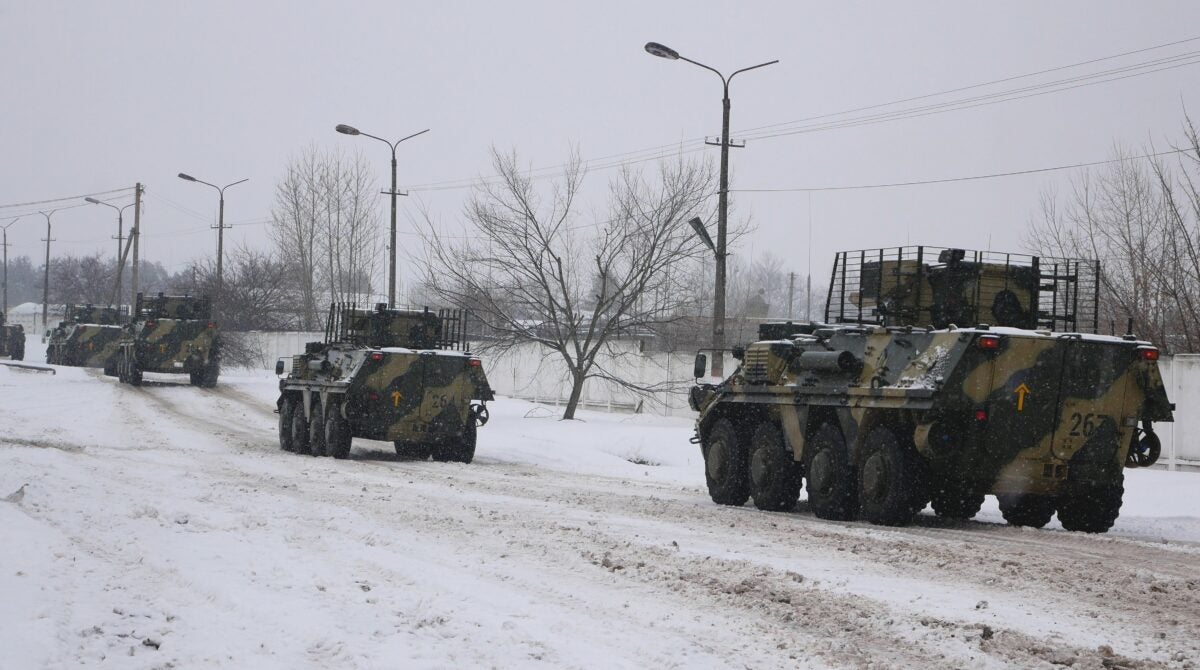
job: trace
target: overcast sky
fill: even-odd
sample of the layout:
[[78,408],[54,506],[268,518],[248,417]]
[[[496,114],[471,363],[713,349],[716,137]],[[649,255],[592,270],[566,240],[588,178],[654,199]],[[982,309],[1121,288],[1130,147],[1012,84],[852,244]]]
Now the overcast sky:
[[[174,270],[215,251],[216,192],[175,178],[179,171],[219,184],[250,178],[226,193],[227,244],[264,245],[276,184],[288,159],[310,144],[362,150],[386,180],[390,153],[383,143],[335,134],[338,122],[393,139],[430,127],[431,131],[400,146],[399,180],[447,226],[458,226],[465,189],[419,190],[420,186],[490,175],[489,146],[517,150],[532,167],[562,164],[573,144],[592,159],[669,145],[688,151],[697,139],[720,132],[720,82],[713,74],[682,61],[653,58],[642,47],[654,40],[724,72],[778,58],[776,65],[737,76],[731,88],[733,137],[750,135],[747,148],[732,150],[733,189],[827,187],[969,176],[1101,160],[1110,157],[1115,142],[1137,148],[1178,138],[1183,106],[1200,111],[1199,64],[1059,92],[921,117],[754,139],[747,131],[958,88],[1200,36],[1199,2],[605,2],[436,3],[374,2],[2,2],[0,6],[0,147],[0,206],[146,184],[143,255]],[[910,243],[1016,250],[1044,187],[1067,184],[1069,171],[998,179],[890,189],[737,194],[737,213],[751,217],[757,231],[732,252],[746,258],[768,251],[788,258],[789,269],[806,272],[811,197],[813,270],[825,274],[833,251]],[[1068,70],[820,121],[825,122],[983,95],[1199,51],[1199,40]],[[54,214],[54,253],[114,252],[115,213],[89,205]],[[45,218],[34,213],[9,230],[10,256],[44,254]],[[411,202],[401,200],[401,245],[414,243]],[[0,207],[0,224],[35,207]],[[602,186],[614,171],[597,168],[588,179]],[[386,226],[386,196],[379,196],[380,220]]]

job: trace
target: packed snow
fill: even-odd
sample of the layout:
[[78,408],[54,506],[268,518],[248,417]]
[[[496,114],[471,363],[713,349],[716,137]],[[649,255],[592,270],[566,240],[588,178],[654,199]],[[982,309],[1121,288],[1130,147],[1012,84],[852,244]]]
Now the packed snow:
[[791,514],[716,506],[706,496],[701,458],[688,419],[582,412],[578,421],[559,421],[560,409],[502,398],[494,402],[472,465],[399,460],[387,443],[358,440],[348,461],[282,453],[276,439],[276,377],[258,372],[226,371],[216,389],[194,389],[177,377],[149,375],[143,388],[125,387],[93,370],[54,366],[54,373],[0,367],[0,668],[86,667],[435,668],[1158,667],[1194,667],[1200,660],[1200,473],[1127,470],[1125,505],[1113,531],[1103,536],[1006,527],[992,498],[974,522],[944,522],[927,510],[907,529],[816,520],[803,502]]

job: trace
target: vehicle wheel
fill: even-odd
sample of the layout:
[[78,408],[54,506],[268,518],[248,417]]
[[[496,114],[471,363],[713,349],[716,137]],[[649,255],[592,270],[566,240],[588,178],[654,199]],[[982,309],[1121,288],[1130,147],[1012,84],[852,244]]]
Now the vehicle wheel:
[[202,368],[200,373],[199,386],[206,388],[214,388],[217,384],[220,372],[219,362],[214,361]]
[[189,372],[189,384],[193,386],[200,386],[202,377],[201,373],[197,371]]
[[11,359],[17,361],[21,361],[24,359],[25,351],[25,344],[23,338],[14,342],[11,347]]
[[293,420],[293,416],[297,408],[295,399],[285,397],[281,402],[279,408],[278,434],[280,446],[283,451],[291,452],[295,449],[292,426]]
[[143,373],[137,362],[136,358],[130,358],[127,362],[127,382],[134,386],[141,386],[143,379]]
[[920,490],[924,479],[921,475],[921,461],[911,447],[902,443],[893,430],[886,425],[878,425],[867,435],[858,473],[859,502],[863,517],[870,522],[881,525],[900,526],[910,523],[917,510],[913,509],[916,501],[925,499]]
[[352,437],[347,420],[341,414],[340,405],[331,403],[324,425],[324,441],[327,454],[337,459],[343,459],[347,458],[351,450]]
[[706,480],[711,499],[718,504],[741,506],[749,499],[748,455],[746,446],[742,444],[733,423],[729,419],[721,418],[713,425],[706,436],[704,452]]
[[1118,517],[1123,500],[1123,473],[1117,479],[1107,485],[1095,485],[1078,488],[1074,491],[1058,499],[1058,517],[1064,529],[1091,533],[1102,533],[1108,531]]
[[309,439],[309,422],[305,415],[301,400],[294,404],[293,408],[291,426],[291,439],[294,452],[300,454],[311,454],[311,449]]
[[458,440],[456,452],[455,456],[453,460],[467,464],[472,462],[476,450],[477,436],[477,428],[474,420],[468,420],[463,436]]
[[310,420],[309,423],[309,444],[311,455],[319,457],[326,456],[325,431],[325,415],[322,402],[319,398],[315,398]]
[[428,459],[432,454],[432,450],[428,444],[403,441],[397,439],[394,444],[397,455],[403,458],[418,460],[422,461]]
[[852,520],[857,512],[856,477],[850,462],[846,445],[840,430],[831,424],[823,424],[812,438],[809,444],[805,468],[809,504],[818,518],[837,520]]
[[973,518],[979,511],[983,503],[985,495],[969,484],[960,482],[947,483],[934,486],[930,492],[931,496],[931,503],[937,516],[944,518],[967,520]]
[[752,436],[749,469],[749,490],[757,509],[772,511],[790,510],[795,506],[801,489],[802,473],[800,465],[794,461],[791,453],[785,448],[782,434],[775,424],[763,421]]
[[110,377],[117,376],[119,363],[114,359],[109,359],[105,364],[103,368],[103,374]]
[[1047,496],[1015,494],[1001,494],[997,496],[1002,515],[1008,524],[1016,526],[1026,526],[1036,528],[1040,528],[1047,524],[1054,513],[1054,500]]

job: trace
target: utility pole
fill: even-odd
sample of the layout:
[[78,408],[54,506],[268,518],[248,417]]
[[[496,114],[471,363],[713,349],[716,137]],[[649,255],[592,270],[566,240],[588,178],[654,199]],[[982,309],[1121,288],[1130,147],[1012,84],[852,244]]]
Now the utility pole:
[[219,214],[218,225],[215,227],[218,231],[216,294],[214,298],[215,310],[219,319],[223,303],[222,299],[223,291],[223,230],[231,226],[225,226],[223,222],[224,202],[224,190],[232,186],[248,181],[248,177],[223,186],[219,186],[196,178],[186,173],[179,173],[178,177],[182,180],[205,184],[219,191]]
[[[712,343],[714,352],[712,370],[712,376],[723,377],[723,358],[725,346],[725,329],[727,261],[728,164],[730,146],[745,147],[744,142],[731,145],[729,136],[730,110],[729,85],[733,77],[743,72],[771,65],[780,62],[775,60],[736,70],[727,77],[714,68],[681,55],[676,51],[659,43],[649,42],[643,47],[649,54],[670,60],[682,60],[710,71],[717,75],[722,81],[723,87],[722,109],[722,131],[720,141],[720,177],[718,199],[718,225],[716,247],[716,268]],[[705,139],[706,144],[715,145],[719,143]]]
[[[136,309],[136,300],[139,289],[139,249],[141,200],[144,187],[140,182],[135,184],[134,222],[130,232],[133,255],[131,273],[131,291],[130,310]],[[136,320],[136,314],[130,315]]]
[[790,321],[793,317],[794,295],[795,273],[790,271],[789,273],[788,309],[787,318]]
[[39,212],[46,217],[47,231],[45,240],[46,244],[46,252],[44,272],[44,281],[42,319],[42,326],[44,331],[47,326],[48,318],[48,299],[49,277],[50,260],[51,224],[51,216],[56,210],[52,210],[48,213],[44,212]]
[[7,251],[9,244],[7,241],[7,229],[18,221],[23,217],[16,217],[7,224],[3,226],[3,309],[3,315],[6,320],[8,309],[8,292],[7,269]]

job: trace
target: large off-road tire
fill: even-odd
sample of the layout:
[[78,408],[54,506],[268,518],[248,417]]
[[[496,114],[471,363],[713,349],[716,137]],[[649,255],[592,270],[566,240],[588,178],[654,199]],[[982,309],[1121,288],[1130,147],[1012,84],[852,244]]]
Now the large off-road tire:
[[280,402],[279,411],[278,432],[280,447],[283,451],[290,452],[294,451],[295,447],[293,439],[292,426],[293,416],[297,408],[297,404],[295,400],[291,398],[285,398]]
[[792,510],[798,499],[802,482],[802,469],[785,446],[782,434],[774,423],[764,421],[756,429],[751,441],[749,469],[749,492],[757,509],[772,511]]
[[292,415],[291,429],[293,452],[300,454],[310,454],[311,450],[309,438],[310,433],[309,428],[309,422],[302,406],[302,401],[295,403]]
[[973,518],[979,511],[986,495],[970,484],[963,482],[942,482],[931,487],[930,494],[932,507],[937,516],[944,518],[966,520]]
[[997,497],[1002,515],[1008,524],[1016,526],[1026,526],[1036,528],[1040,528],[1046,525],[1054,514],[1055,502],[1053,498],[1046,496],[1019,494],[999,494]]
[[808,444],[805,466],[806,488],[810,506],[817,517],[834,520],[851,520],[857,513],[856,476],[850,462],[848,450],[840,429],[830,423],[821,425]]
[[706,480],[711,499],[718,504],[737,506],[743,505],[749,499],[749,480],[747,447],[739,436],[733,423],[729,419],[723,418],[716,421],[705,436],[703,446]]
[[1059,521],[1065,529],[1090,533],[1100,533],[1107,532],[1118,518],[1123,499],[1123,473],[1107,485],[1098,485],[1082,486],[1060,497],[1057,504]]
[[143,379],[143,372],[137,361],[135,356],[129,356],[127,353],[123,355],[124,360],[125,378],[125,382],[133,386],[141,386]]
[[103,375],[111,377],[118,376],[119,370],[119,364],[115,357],[107,360],[103,367]]
[[350,427],[346,419],[341,414],[341,406],[337,404],[331,404],[325,420],[324,429],[324,440],[326,453],[336,459],[346,459],[351,451],[352,438]]
[[24,338],[21,337],[12,341],[10,349],[11,353],[11,360],[20,361],[24,360],[25,352],[25,345]]
[[322,402],[319,398],[314,398],[313,406],[309,423],[309,445],[311,455],[319,457],[326,456],[325,431],[325,414]]
[[220,373],[220,367],[219,362],[214,360],[202,368],[199,381],[199,386],[206,388],[214,388],[217,384]]
[[430,445],[426,443],[419,443],[397,440],[394,444],[397,455],[402,458],[423,461],[431,457],[433,451]]
[[891,427],[880,425],[872,429],[866,437],[858,471],[859,504],[863,518],[875,524],[897,526],[909,524],[918,510],[913,509],[917,500],[924,500],[922,466],[920,458],[910,444],[905,444]]

